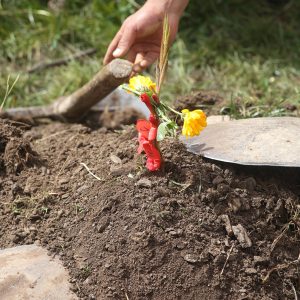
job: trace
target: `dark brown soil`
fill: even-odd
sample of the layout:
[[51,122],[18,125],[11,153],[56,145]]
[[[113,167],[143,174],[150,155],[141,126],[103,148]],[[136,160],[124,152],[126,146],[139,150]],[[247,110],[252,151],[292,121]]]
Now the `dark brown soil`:
[[225,101],[217,92],[211,91],[197,91],[190,95],[184,96],[183,96],[175,101],[174,106],[175,106],[177,110],[181,111],[182,109],[187,108],[191,110],[198,109],[203,109],[206,113],[210,115],[215,114],[219,114],[221,109],[225,102]]
[[[132,126],[116,131],[104,129],[92,130],[82,125],[72,125],[56,123],[36,127],[26,131],[1,120],[0,125],[0,225],[0,248],[33,243],[41,244],[60,257],[71,274],[73,288],[81,299],[152,299],[156,300],[175,299],[295,299],[300,296],[299,252],[300,242],[299,169],[282,174],[280,169],[247,169],[215,164],[186,152],[183,146],[176,141],[166,140],[161,145],[165,160],[165,171],[158,173],[150,173],[144,169],[142,159],[136,155],[137,142],[136,133]],[[90,175],[88,168],[96,177]]]

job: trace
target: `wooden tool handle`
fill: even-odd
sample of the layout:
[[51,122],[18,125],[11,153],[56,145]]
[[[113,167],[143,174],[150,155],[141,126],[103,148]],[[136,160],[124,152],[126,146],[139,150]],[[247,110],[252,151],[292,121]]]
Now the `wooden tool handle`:
[[120,85],[128,81],[130,75],[132,71],[132,64],[128,61],[120,59],[115,59],[109,64],[103,67],[94,77],[94,78],[78,90],[68,96],[53,103],[52,107],[55,114],[61,115],[67,119],[79,119],[85,115],[89,110],[93,106]]
[[60,118],[69,121],[75,121],[81,119],[90,109],[93,106],[120,85],[128,81],[129,78],[132,71],[132,63],[126,60],[119,59],[115,59],[107,65],[102,68],[91,80],[82,87],[70,95],[61,97],[55,100],[51,105],[38,107],[16,108],[9,109],[0,113],[0,117],[5,118],[31,120],[42,118]]

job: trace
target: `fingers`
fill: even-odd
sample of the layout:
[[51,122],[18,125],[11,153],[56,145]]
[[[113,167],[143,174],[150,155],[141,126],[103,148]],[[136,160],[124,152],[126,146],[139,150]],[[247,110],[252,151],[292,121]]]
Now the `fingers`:
[[130,25],[128,25],[123,28],[121,36],[118,42],[116,47],[112,53],[113,57],[118,58],[123,56],[126,55],[133,44],[136,38],[136,30]]
[[134,63],[136,59],[137,53],[137,52],[134,47],[130,49],[126,56],[126,59],[131,62]]
[[133,67],[133,71],[136,73],[140,73],[143,69],[140,64],[141,62],[144,58],[144,53],[137,53],[134,63]]
[[126,55],[133,44],[136,38],[136,31],[134,25],[131,25],[131,22],[127,21],[125,21],[121,28],[112,41],[109,46],[103,61],[104,65],[108,63],[115,58],[119,58]]
[[159,53],[158,52],[154,52],[150,51],[152,52],[147,52],[145,56],[143,58],[140,63],[140,67],[143,69],[147,68],[148,67],[155,62],[158,57]]
[[109,62],[113,60],[114,56],[113,57],[113,52],[114,50],[117,46],[121,37],[121,29],[116,35],[112,41],[111,42],[108,48],[104,58],[103,63],[105,65],[109,63]]

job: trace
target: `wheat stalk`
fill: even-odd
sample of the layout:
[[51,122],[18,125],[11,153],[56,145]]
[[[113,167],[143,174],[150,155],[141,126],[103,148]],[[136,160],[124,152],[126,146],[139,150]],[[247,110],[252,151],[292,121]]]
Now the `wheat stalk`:
[[164,80],[168,65],[168,58],[170,42],[170,27],[168,18],[168,14],[164,16],[163,25],[163,31],[159,58],[158,63],[156,69],[156,75],[157,93],[159,94],[163,80]]

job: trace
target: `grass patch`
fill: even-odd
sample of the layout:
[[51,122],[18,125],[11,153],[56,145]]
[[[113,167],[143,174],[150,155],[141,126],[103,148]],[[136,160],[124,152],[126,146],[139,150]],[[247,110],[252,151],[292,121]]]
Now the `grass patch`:
[[[300,66],[299,60],[300,54],[300,3],[296,1],[257,1],[233,0],[223,1],[211,0],[198,4],[196,0],[191,2],[182,20],[178,37],[171,50],[169,71],[163,94],[164,98],[171,101],[177,97],[195,90],[208,89],[217,91],[228,101],[222,112],[239,117],[273,116],[291,114],[299,114],[300,103],[299,96]],[[45,104],[62,95],[68,94],[90,79],[101,66],[103,56],[110,41],[124,19],[136,9],[142,1],[95,1],[65,1],[65,6],[59,13],[49,9],[46,1],[31,1],[27,0],[11,1],[0,1],[0,100],[4,99],[8,75],[13,82],[20,73],[19,80],[5,102],[5,107],[37,105]],[[28,74],[26,70],[38,63],[51,61],[77,53],[88,48],[97,48],[97,55],[77,61],[73,61],[67,65],[43,70],[38,73]],[[154,75],[154,67],[148,71]]]

